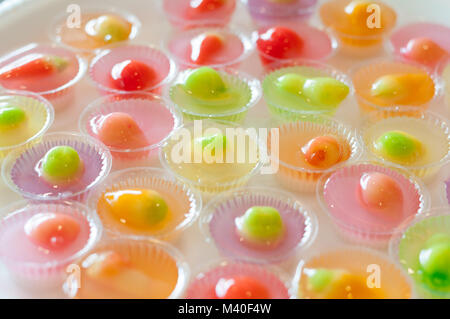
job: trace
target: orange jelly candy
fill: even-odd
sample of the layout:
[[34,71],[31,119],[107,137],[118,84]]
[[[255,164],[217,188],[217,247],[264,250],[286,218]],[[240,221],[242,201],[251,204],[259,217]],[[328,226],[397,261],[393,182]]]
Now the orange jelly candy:
[[105,193],[100,200],[99,206],[104,206],[111,214],[113,216],[120,220],[120,222],[130,227],[141,230],[150,230],[164,226],[169,214],[169,208],[166,202],[158,192],[147,189],[126,189]]
[[373,172],[364,174],[363,175],[360,180],[360,194],[362,202],[370,209],[378,211],[386,212],[386,211],[394,213],[402,204],[403,200],[403,194],[398,184],[394,179],[387,175],[381,173]]
[[122,149],[134,149],[144,147],[148,144],[147,138],[134,119],[129,114],[120,112],[115,112],[109,114],[102,118],[98,132],[98,137],[106,146]]
[[330,167],[336,164],[341,160],[342,156],[341,151],[341,147],[339,141],[335,138],[331,136],[319,136],[309,141],[306,145],[302,147],[302,151],[304,155],[306,162],[313,166],[318,168],[325,169]]
[[384,292],[379,288],[370,288],[367,283],[367,277],[359,275],[353,274],[348,273],[344,274],[332,284],[332,287],[326,295],[327,299],[382,299],[384,298]]
[[61,249],[66,247],[75,241],[80,232],[80,223],[74,218],[65,214],[51,213],[39,213],[30,218],[26,223],[24,227],[25,233],[32,242],[46,249],[53,250]]
[[219,280],[215,288],[215,294],[218,299],[269,299],[269,294],[266,288],[262,283],[255,279],[247,276],[237,276],[230,278],[223,278]]

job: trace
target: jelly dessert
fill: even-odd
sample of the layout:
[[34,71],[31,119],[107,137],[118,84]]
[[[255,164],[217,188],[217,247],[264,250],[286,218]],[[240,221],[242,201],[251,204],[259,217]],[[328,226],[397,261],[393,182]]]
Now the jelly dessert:
[[385,60],[370,63],[357,69],[353,74],[353,80],[355,91],[361,111],[365,114],[370,115],[381,115],[384,117],[415,114],[426,109],[438,92],[433,78],[428,71],[417,65],[404,62]]
[[285,285],[277,276],[261,267],[255,265],[240,263],[222,262],[213,268],[197,275],[187,288],[186,298],[191,299],[288,299],[289,295]]
[[48,129],[53,122],[54,114],[53,108],[49,102],[38,96],[30,93],[15,91],[4,91],[0,93],[0,158],[4,157],[12,150],[16,148],[25,147],[39,139]]
[[201,68],[187,70],[179,74],[173,85],[169,88],[169,94],[171,99],[182,111],[186,119],[191,120],[209,118],[240,122],[245,116],[249,108],[253,106],[258,102],[261,95],[259,81],[243,74],[232,71],[219,71],[209,67],[199,67]]
[[304,249],[313,241],[317,230],[315,216],[310,213],[297,201],[293,195],[275,189],[250,187],[237,190],[228,194],[218,196],[212,199],[200,221],[200,226],[208,241],[212,241],[222,254],[229,258],[237,260],[246,260],[257,263],[272,263],[286,260],[295,253]]
[[390,42],[395,54],[409,61],[421,64],[433,70],[438,66],[441,61],[449,57],[450,53],[450,28],[445,26],[431,23],[412,23],[398,29],[393,33],[390,39]]
[[405,116],[388,118],[379,120],[367,125],[362,135],[366,147],[374,157],[383,161],[390,162],[400,165],[410,170],[420,177],[425,177],[437,171],[448,159],[449,145],[448,126],[445,120],[431,113],[424,113],[420,117],[412,116],[411,117]]
[[95,299],[99,298],[112,299],[156,299],[179,298],[187,279],[187,267],[178,251],[169,245],[154,241],[126,240],[117,239],[108,241],[102,243],[77,263],[81,270],[79,281],[64,285],[64,290],[69,297],[81,299]]
[[89,69],[90,78],[94,83],[102,94],[136,92],[148,91],[157,92],[161,86],[165,84],[171,80],[175,69],[174,62],[169,59],[163,52],[153,47],[141,45],[127,45],[105,50],[94,58]]
[[242,216],[235,219],[236,226],[238,234],[244,239],[242,240],[258,245],[265,244],[272,245],[278,242],[283,237],[284,229],[283,221],[278,210],[269,206],[253,206],[246,211]]
[[396,24],[396,14],[394,10],[380,1],[352,0],[334,0],[323,4],[320,9],[320,16],[323,24],[336,34],[342,45],[350,49],[352,54],[364,48],[380,45]]
[[210,28],[208,29],[196,29],[178,33],[171,37],[168,41],[166,45],[168,49],[178,64],[183,68],[194,68],[200,66],[229,67],[237,68],[242,60],[246,59],[252,48],[252,44],[249,38],[242,33],[227,29],[218,29]]
[[[330,119],[320,119],[314,122],[304,121],[288,123],[279,127],[279,156],[273,160],[278,162],[280,166],[277,175],[284,184],[291,189],[297,191],[311,191],[315,189],[315,184],[321,175],[343,164],[356,159],[360,155],[361,149],[358,137],[348,128],[342,124]],[[270,154],[275,151],[269,143],[268,148]],[[272,140],[270,135],[268,141]]]
[[109,147],[109,148],[115,160],[135,160],[144,158],[154,154],[163,142],[170,134],[173,129],[179,125],[181,121],[180,116],[176,110],[165,100],[155,95],[147,93],[136,93],[132,94],[112,95],[99,98],[86,107],[80,118],[79,123],[80,131],[97,139]]
[[278,26],[262,28],[258,31],[256,42],[257,47],[262,64],[269,69],[283,66],[299,59],[321,60],[327,58],[333,51],[333,44],[331,39],[324,31],[305,25],[300,25],[292,28],[283,26]]
[[[163,166],[169,170],[178,178],[184,182],[204,192],[213,193],[241,186],[247,182],[250,177],[258,171],[261,164],[260,152],[258,142],[250,131],[244,129],[231,122],[216,122],[208,120],[202,120],[186,124],[175,131],[163,147],[160,158]],[[225,139],[220,136],[225,136],[226,142],[221,142]]]
[[[340,248],[342,249],[323,253],[300,263],[298,269],[296,276],[296,281],[297,297],[304,299],[408,299],[412,297],[412,286],[404,273],[396,265],[380,254],[360,248]],[[374,265],[378,267],[374,270],[370,267]]]
[[52,36],[54,40],[81,52],[89,53],[104,47],[122,43],[135,38],[138,32],[140,25],[139,20],[133,15],[126,13],[121,9],[120,13],[97,10],[96,12],[92,10],[83,10],[81,14],[79,27],[73,27],[70,23],[66,23],[67,17],[59,18],[55,24]]
[[68,105],[72,98],[74,85],[82,78],[86,70],[86,62],[69,50],[58,46],[32,43],[7,54],[0,58],[0,85],[8,89],[15,90],[22,90],[36,93],[49,100],[53,104],[56,109],[61,108]]
[[248,8],[250,14],[254,22],[259,25],[272,25],[280,23],[290,23],[294,24],[299,22],[297,21],[305,22],[314,12],[317,0],[246,0],[245,2]]
[[305,61],[293,66],[285,67],[275,70],[267,74],[264,79],[262,84],[264,97],[272,114],[284,120],[292,121],[303,119],[313,118],[322,115],[332,116],[350,93],[350,85],[347,80],[346,76],[325,65],[314,62],[307,62]]
[[410,176],[390,168],[369,163],[360,163],[344,167],[324,176],[319,186],[318,194],[323,208],[329,215],[340,233],[346,238],[352,241],[380,247],[386,245],[393,233],[398,230],[402,223],[412,217],[423,212],[428,204],[428,199],[424,193],[421,185]]
[[11,272],[20,279],[32,282],[42,281],[42,287],[53,283],[58,284],[62,282],[66,267],[96,243],[101,233],[101,225],[95,215],[84,205],[69,202],[48,204],[44,203],[29,204],[23,201],[16,203],[9,207],[0,225],[0,258]]
[[190,28],[210,26],[225,26],[231,18],[236,6],[236,0],[191,0],[187,1],[183,0],[164,0],[163,3],[164,10],[171,24],[177,27],[186,29]]
[[111,156],[107,148],[90,137],[74,133],[51,133],[44,136],[41,141],[24,150],[12,151],[5,160],[3,168],[5,183],[14,191],[29,199],[40,200],[82,200],[89,191],[104,179],[111,169]]
[[173,180],[160,169],[148,168],[133,168],[118,171],[110,175],[106,180],[88,199],[89,205],[96,210],[107,232],[118,235],[126,235],[144,237],[155,237],[163,239],[170,239],[193,222],[197,216],[201,207],[201,201],[197,194]]
[[425,298],[439,298],[448,299],[450,295],[450,218],[448,207],[434,209],[418,216],[407,224],[407,229],[402,233],[398,232],[397,236],[393,237],[391,243],[391,253],[409,273],[416,285],[417,291],[420,297]]
[[69,146],[55,146],[46,153],[44,157],[40,160],[36,166],[36,169],[44,180],[54,185],[62,185],[66,183],[74,183],[83,174],[84,168],[84,163],[80,158],[78,152],[73,148]]

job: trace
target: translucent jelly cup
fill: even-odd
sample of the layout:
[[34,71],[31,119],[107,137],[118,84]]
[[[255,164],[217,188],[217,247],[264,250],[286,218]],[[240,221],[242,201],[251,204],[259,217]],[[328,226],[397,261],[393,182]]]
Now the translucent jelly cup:
[[190,9],[190,1],[180,0],[163,0],[163,9],[170,23],[175,27],[181,29],[187,29],[203,27],[222,27],[227,25],[231,19],[236,7],[236,0],[227,0],[223,7],[197,14],[193,14],[189,17],[182,14]]
[[[366,123],[363,127],[361,134],[365,149],[371,159],[387,165],[399,167],[409,171],[427,183],[435,176],[440,169],[450,161],[450,129],[447,119],[429,111],[420,114],[420,116],[415,115],[411,116],[399,116]],[[402,131],[415,137],[426,147],[426,152],[422,155],[422,159],[417,160],[412,163],[404,163],[394,162],[376,153],[374,149],[374,142],[380,135],[390,131]]]
[[[271,67],[271,71],[267,72],[262,80],[263,96],[269,110],[274,117],[283,121],[314,120],[319,117],[333,117],[338,108],[347,108],[350,104],[351,97],[353,94],[353,87],[350,79],[345,74],[331,66],[322,63],[317,61],[299,60],[282,65],[276,63]],[[311,104],[305,100],[305,107],[292,106],[288,106],[284,103],[281,95],[278,91],[274,84],[278,77],[288,73],[292,73],[304,76],[308,78],[321,77],[329,77],[339,81],[348,86],[349,92],[346,98],[335,107],[323,108],[319,106]],[[290,93],[282,92],[283,95]]]
[[[356,131],[333,119],[320,118],[315,121],[303,121],[287,123],[279,127],[279,134],[280,146],[277,157],[276,150],[272,150],[272,146],[268,146],[268,154],[272,157],[272,161],[276,161],[279,165],[279,169],[276,177],[283,186],[294,192],[314,192],[318,181],[322,175],[326,174],[344,165],[350,164],[358,160],[362,154],[362,147],[359,135],[356,134]],[[339,162],[328,168],[324,168],[301,165],[292,158],[289,154],[292,150],[287,149],[292,140],[297,140],[299,135],[305,137],[305,144],[311,139],[321,136],[335,136],[341,144],[340,146],[341,158]],[[283,136],[287,135],[291,137],[283,142]],[[298,152],[301,151],[299,146]],[[269,136],[268,140],[272,139]]]
[[123,163],[149,158],[158,152],[161,146],[169,137],[172,131],[180,126],[182,121],[181,114],[170,102],[163,98],[153,94],[147,93],[130,93],[124,94],[108,95],[97,99],[86,107],[80,117],[79,122],[79,129],[83,133],[99,140],[99,132],[102,122],[108,115],[118,112],[130,115],[144,134],[146,141],[146,145],[139,147],[120,147],[108,146],[115,161]]
[[[88,136],[76,133],[57,133],[45,134],[39,143],[34,144],[29,148],[25,150],[17,150],[10,153],[5,159],[2,166],[2,176],[5,183],[11,190],[18,193],[24,197],[33,201],[51,201],[66,200],[83,201],[92,189],[104,180],[110,171],[112,162],[111,155],[107,147],[92,138]],[[78,176],[74,179],[65,183],[54,182],[44,179],[41,175],[41,168],[42,160],[49,150],[58,146],[65,146],[72,147],[78,154],[83,164]]]
[[282,23],[290,23],[294,24],[307,22],[315,11],[317,0],[294,0],[287,3],[275,3],[275,1],[263,0],[240,0],[246,5],[254,23],[259,26],[275,25]]
[[[245,185],[251,177],[257,174],[262,165],[261,154],[262,145],[254,136],[252,130],[241,127],[233,122],[205,120],[198,120],[185,124],[175,131],[159,152],[161,165],[182,182],[202,192],[202,196],[208,196]],[[221,134],[225,137],[227,142],[232,141],[230,152],[218,152],[217,155],[202,149],[197,153],[192,152],[198,148],[193,139],[204,138],[203,133],[214,134]],[[244,143],[240,143],[239,138],[243,139]],[[231,154],[227,159],[227,153]],[[232,132],[227,133],[227,129]],[[177,151],[173,151],[175,146]]]
[[29,91],[39,95],[51,102],[56,111],[69,107],[73,103],[77,85],[84,76],[87,69],[87,62],[73,51],[64,47],[53,44],[44,44],[32,43],[6,54],[0,58],[0,69],[19,59],[27,57],[29,55],[52,55],[65,58],[68,64],[62,71],[55,74],[37,76],[21,77],[17,79],[8,79],[0,80],[0,85],[7,89]]
[[[230,259],[262,264],[276,263],[286,261],[295,255],[302,254],[312,243],[316,237],[318,230],[318,223],[315,215],[303,206],[294,195],[277,189],[254,187],[249,187],[222,194],[212,199],[205,208],[200,219],[200,228],[208,243],[213,243],[223,255]],[[274,246],[265,247],[263,243],[262,247],[247,242],[237,233],[236,218],[241,217],[250,208],[255,206],[266,206],[275,208],[279,211],[284,225],[284,233],[281,240]]]
[[[442,97],[443,86],[442,82],[435,72],[429,70],[423,66],[415,63],[396,59],[383,59],[375,59],[353,67],[349,72],[351,75],[355,94],[361,114],[366,120],[371,121],[397,116],[420,116],[421,113],[427,110],[430,105]],[[391,74],[422,74],[426,75],[433,80],[434,86],[434,93],[432,97],[426,101],[421,101],[414,104],[404,105],[393,103],[385,102],[370,95],[371,88],[374,82],[379,78]]]
[[[178,299],[183,295],[189,280],[190,272],[189,267],[183,255],[174,247],[168,244],[154,239],[140,240],[123,237],[118,239],[109,239],[102,241],[86,256],[77,261],[76,265],[81,270],[79,278],[68,277],[63,286],[63,290],[69,298],[84,299]],[[105,278],[101,275],[97,278],[89,275],[90,265],[92,258],[99,254],[110,252],[116,253],[125,259],[126,264],[123,269],[118,266],[116,275],[106,277],[108,284],[103,286]],[[149,281],[147,286],[144,282]]]
[[[21,140],[11,141],[10,145],[0,145],[0,161],[10,152],[16,149],[25,149],[38,142],[41,138],[43,134],[45,134],[52,124],[54,119],[54,109],[50,102],[40,96],[30,92],[20,91],[12,91],[0,89],[0,104],[5,103],[9,103],[22,109],[26,114],[26,125],[27,123],[26,129],[30,132]],[[10,138],[16,139],[24,129],[20,126],[9,131],[13,136]],[[9,133],[6,130],[2,135]]]
[[[371,246],[375,248],[386,248],[390,238],[398,229],[401,224],[412,216],[418,216],[428,209],[430,202],[429,194],[423,184],[416,178],[407,172],[399,169],[378,165],[372,162],[359,162],[352,165],[342,167],[321,177],[317,185],[316,196],[322,209],[333,222],[336,230],[344,239],[356,244]],[[358,194],[362,176],[368,173],[380,173],[388,176],[396,181],[403,197],[398,200],[402,202],[401,217],[392,216],[393,211],[377,211],[365,206]],[[396,212],[400,212],[399,208],[391,208]]]
[[[170,37],[164,40],[163,45],[165,49],[171,56],[181,70],[203,66],[207,66],[215,68],[238,69],[242,62],[247,59],[254,49],[254,46],[250,38],[246,33],[230,28],[195,28],[195,29],[179,32],[173,32]],[[192,40],[205,33],[216,34],[223,37],[224,45],[222,49],[214,54],[214,56],[208,62],[196,63],[191,59],[192,51]]]
[[239,123],[243,122],[249,110],[259,102],[262,96],[261,84],[259,80],[247,74],[237,71],[231,69],[218,71],[225,83],[227,87],[235,90],[239,90],[241,95],[248,97],[245,103],[240,102],[236,107],[228,107],[223,111],[215,111],[219,106],[215,106],[213,101],[210,103],[204,100],[193,98],[188,93],[184,95],[185,100],[191,97],[191,101],[183,101],[180,96],[175,97],[175,91],[179,85],[183,85],[193,69],[188,69],[178,74],[170,86],[165,89],[164,96],[172,102],[183,114],[184,120],[189,121],[207,119],[216,121],[227,121]]
[[[101,50],[125,44],[137,37],[141,27],[141,22],[136,16],[126,11],[122,8],[116,8],[109,5],[107,7],[89,4],[83,4],[78,28],[75,21],[68,21],[68,13],[64,12],[56,16],[50,25],[47,31],[49,37],[52,41],[77,52],[88,59],[90,59]],[[91,36],[85,31],[87,23],[92,20],[102,15],[111,15],[125,20],[131,24],[131,30],[127,40],[114,43],[106,43]]]
[[[364,247],[356,246],[341,246],[334,249],[329,249],[319,253],[306,259],[302,259],[299,263],[293,281],[292,279],[291,293],[295,298],[302,299],[320,299],[327,298],[326,292],[314,292],[308,287],[309,275],[313,269],[318,269],[337,270],[344,273],[357,276],[364,279],[363,285],[369,285],[365,294],[361,291],[356,283],[351,283],[345,287],[341,287],[341,291],[333,292],[338,296],[331,296],[332,299],[410,299],[415,297],[415,293],[412,282],[401,268],[382,253]],[[352,290],[352,284],[355,284],[355,291]],[[375,279],[376,274],[382,274]],[[368,293],[372,296],[366,295]]]
[[[325,30],[300,23],[293,26],[287,25],[287,28],[295,32],[302,41],[303,45],[299,55],[295,57],[286,59],[274,57],[266,53],[259,50],[257,43],[260,33],[262,34],[273,27],[277,27],[274,25],[260,28],[258,31],[253,32],[252,39],[257,51],[262,65],[265,70],[268,71],[287,66],[294,65],[303,61],[308,65],[308,61],[312,66],[314,61],[325,61],[331,58],[336,53],[337,43]],[[281,24],[277,26],[285,26],[285,24]]]
[[[40,290],[53,289],[62,284],[67,274],[66,269],[69,265],[92,249],[101,237],[102,231],[102,226],[96,214],[87,207],[79,203],[74,202],[32,203],[25,201],[19,201],[8,206],[1,211],[0,230],[0,237],[3,243],[0,247],[0,259],[5,265],[15,280],[27,288]],[[77,239],[66,248],[50,251],[38,246],[28,239],[23,227],[29,219],[39,213],[57,213],[72,217],[80,223],[80,231]]]
[[[385,41],[389,36],[397,21],[397,14],[392,8],[379,1],[374,1],[379,7],[378,12],[373,9],[367,11],[367,19],[372,18],[370,21],[375,22],[373,26],[366,23],[367,29],[357,28],[346,20],[345,13],[346,6],[350,4],[353,0],[333,0],[325,3],[319,8],[319,13],[322,23],[337,39],[339,43],[339,51],[348,56],[361,57],[373,56],[380,53],[384,48]],[[381,15],[380,28],[379,28],[375,19],[373,19],[373,15],[378,13]]]
[[450,211],[448,206],[446,207],[436,207],[406,221],[392,237],[389,244],[389,252],[391,257],[399,263],[402,268],[407,272],[414,282],[418,294],[420,298],[440,299],[448,299],[450,296],[450,292],[440,291],[424,282],[420,275],[421,271],[419,261],[419,257],[421,250],[425,248],[425,244],[433,235],[440,234],[444,234],[448,235],[450,232]]
[[423,65],[432,71],[436,68],[441,61],[431,61],[426,63],[409,58],[405,56],[403,51],[408,48],[408,44],[410,40],[423,38],[431,40],[442,48],[447,51],[447,59],[450,55],[450,28],[443,25],[423,22],[413,23],[401,27],[394,31],[390,38],[389,45],[389,50],[393,55],[406,61],[409,61]]
[[[140,167],[141,168],[131,168],[114,172],[101,184],[92,193],[88,199],[88,204],[92,209],[96,210],[105,228],[106,233],[113,237],[118,237],[125,236],[132,238],[145,240],[151,238],[170,241],[176,240],[181,233],[195,222],[202,208],[202,200],[199,194],[185,185],[177,181],[165,171],[161,169]],[[168,214],[167,219],[161,227],[155,228],[139,228],[129,226],[121,219],[110,211],[104,205],[100,206],[100,201],[105,193],[112,193],[132,189],[144,189],[158,192],[168,205]]]
[[218,281],[231,280],[235,277],[246,278],[250,278],[260,283],[267,291],[268,299],[289,299],[290,297],[288,290],[288,280],[286,275],[280,268],[272,266],[266,267],[253,264],[224,259],[220,259],[203,266],[195,272],[193,277],[190,282],[186,291],[184,297],[188,299],[220,299],[216,294]]
[[[162,92],[162,87],[171,82],[176,73],[176,64],[162,51],[154,46],[133,44],[130,44],[100,51],[92,60],[89,69],[89,73],[91,82],[98,90],[101,95],[131,93],[142,93],[149,92],[158,94]],[[145,64],[154,71],[157,76],[154,82],[149,86],[139,90],[128,91],[113,87],[111,80],[111,72],[113,67],[117,64],[127,60],[135,60]]]

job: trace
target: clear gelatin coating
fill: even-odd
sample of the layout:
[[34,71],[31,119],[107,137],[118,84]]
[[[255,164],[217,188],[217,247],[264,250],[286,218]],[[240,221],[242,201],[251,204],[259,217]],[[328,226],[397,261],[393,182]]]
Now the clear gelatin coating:
[[391,245],[391,251],[400,262],[404,268],[409,270],[409,273],[416,283],[420,297],[425,298],[448,298],[450,294],[450,219],[448,213],[448,208],[439,208],[427,212],[411,221],[408,228],[401,234],[392,240]]
[[346,81],[345,76],[327,66],[313,63],[305,63],[305,65],[301,65],[281,68],[270,73],[265,77],[262,84],[264,96],[272,112],[287,117],[294,116],[333,115],[341,104],[346,98],[350,92],[350,88]]
[[138,31],[140,24],[136,17],[128,14],[121,14],[110,12],[101,12],[81,12],[80,28],[71,28],[65,21],[59,21],[54,30],[56,39],[60,42],[78,50],[85,51],[92,51],[108,45],[114,44],[126,41],[135,37]]
[[181,74],[177,81],[170,89],[170,97],[185,113],[194,114],[205,117],[213,116],[214,117],[238,112],[245,109],[253,104],[259,94],[255,91],[254,84],[242,79],[236,74],[220,71],[207,67],[202,67],[192,70],[188,70]]
[[[374,252],[360,248],[343,248],[334,251],[330,251],[316,256],[308,260],[302,261],[302,267],[298,267],[297,297],[304,299],[409,299],[412,295],[412,288],[406,277],[397,266],[384,257]],[[373,264],[377,265],[383,274],[380,278],[368,277],[368,267]]]
[[85,256],[78,264],[82,271],[80,281],[73,283],[74,287],[67,285],[64,288],[69,297],[81,299],[96,299],[100,298],[111,299],[156,299],[177,298],[185,283],[186,270],[180,259],[179,253],[170,246],[151,241],[125,240],[113,240],[105,242]]

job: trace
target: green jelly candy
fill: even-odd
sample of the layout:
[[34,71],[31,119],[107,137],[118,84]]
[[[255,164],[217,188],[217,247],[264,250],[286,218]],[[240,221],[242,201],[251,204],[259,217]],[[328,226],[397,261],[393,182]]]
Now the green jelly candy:
[[226,87],[224,82],[220,74],[215,70],[211,68],[207,67],[202,67],[195,70],[189,75],[184,84],[185,89],[192,95],[198,98],[203,99],[213,99],[218,97],[222,94],[226,92]]
[[439,288],[444,288],[450,290],[450,245],[449,241],[444,243],[438,243],[431,246],[421,251],[419,257],[420,266],[424,280],[433,286]]
[[384,134],[377,139],[375,145],[375,149],[382,154],[387,157],[394,160],[399,161],[407,161],[414,160],[416,156],[420,153],[421,145],[419,141],[412,136],[406,133],[399,131],[391,131]]
[[280,238],[283,233],[284,229],[283,221],[279,212],[274,207],[256,206],[248,209],[243,216],[238,218],[236,222],[239,230],[245,237],[258,241],[271,241]]
[[76,150],[71,147],[67,146],[58,146],[49,150],[45,156],[43,161],[42,168],[43,173],[45,177],[52,179],[61,180],[65,180],[70,179],[77,175],[83,165],[79,156]]
[[21,109],[15,106],[7,105],[5,106],[0,106],[0,126],[3,127],[9,127],[11,128],[16,126],[20,124],[25,121],[26,115],[26,113]]
[[311,104],[324,107],[335,107],[339,104],[346,98],[349,93],[349,87],[345,84],[339,81],[332,78],[324,77],[319,77],[306,80],[306,81],[303,87],[303,95]]
[[203,151],[207,150],[212,154],[210,155],[215,156],[216,149],[217,150],[222,149],[223,153],[225,151],[227,142],[226,140],[226,136],[222,134],[218,133],[219,134],[215,134],[198,138],[195,142],[200,144]]
[[308,284],[311,290],[312,290],[316,292],[321,292],[323,291],[331,284],[335,277],[335,272],[331,270],[325,269],[313,269],[307,274],[308,276]]
[[306,78],[300,75],[291,73],[289,73],[279,77],[276,81],[276,84],[277,88],[295,95],[301,95]]

